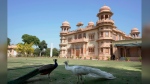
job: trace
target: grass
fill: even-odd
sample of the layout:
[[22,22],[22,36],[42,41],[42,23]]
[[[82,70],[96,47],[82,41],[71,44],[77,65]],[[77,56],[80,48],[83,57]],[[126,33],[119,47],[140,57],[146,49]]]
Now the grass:
[[[93,67],[98,68],[107,72],[111,73],[116,77],[117,77],[116,79],[112,80],[97,79],[86,77],[84,78],[85,84],[141,84],[141,62],[136,62],[114,61],[109,61],[85,60],[68,59],[62,58],[58,58],[58,62],[59,66],[50,74],[52,81],[50,81],[47,77],[47,75],[38,75],[28,80],[27,84],[64,84],[76,84],[77,80],[77,76],[73,75],[71,71],[69,71],[65,70],[63,62],[66,60],[69,60],[69,65],[84,65]],[[39,57],[35,58],[29,57],[20,57],[18,58],[8,58],[8,81],[12,80],[25,74],[33,70],[41,65],[52,63],[54,58],[49,58]]]

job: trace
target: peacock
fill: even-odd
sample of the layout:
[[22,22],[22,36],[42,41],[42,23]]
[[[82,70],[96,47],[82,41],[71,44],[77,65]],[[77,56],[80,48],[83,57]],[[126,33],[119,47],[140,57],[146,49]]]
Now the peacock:
[[68,61],[63,62],[65,63],[65,69],[68,70],[72,71],[75,76],[76,74],[77,78],[77,82],[78,84],[80,79],[83,84],[82,79],[82,75],[86,75],[91,77],[100,78],[110,79],[114,79],[117,77],[115,77],[111,74],[96,68],[89,67],[85,66],[70,66],[68,65]]
[[20,84],[24,83],[24,82],[32,77],[33,77],[39,74],[42,75],[47,75],[48,73],[48,78],[50,78],[50,74],[56,67],[57,69],[58,64],[57,63],[57,59],[53,59],[54,63],[55,64],[50,64],[42,66],[24,75],[14,80],[8,82],[8,84]]

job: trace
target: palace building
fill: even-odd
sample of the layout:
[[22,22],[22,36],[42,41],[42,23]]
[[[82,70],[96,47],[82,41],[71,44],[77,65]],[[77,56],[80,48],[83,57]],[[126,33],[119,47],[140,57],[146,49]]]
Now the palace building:
[[[89,22],[87,26],[84,28],[82,28],[83,24],[82,22],[77,23],[76,27],[77,26],[78,27],[76,30],[70,31],[71,28],[69,22],[65,21],[62,23],[60,35],[60,45],[59,43],[60,49],[60,57],[75,57],[73,58],[79,57],[83,59],[100,59],[105,60],[112,56],[114,54],[118,59],[122,57],[133,57],[133,61],[134,59],[134,57],[138,57],[140,55],[141,51],[139,50],[140,48],[141,38],[139,36],[140,33],[137,28],[131,28],[131,33],[128,35],[127,35],[122,31],[118,29],[117,28],[115,25],[114,20],[111,19],[112,15],[113,17],[113,12],[112,12],[110,7],[106,6],[102,6],[104,7],[101,7],[97,15],[98,19],[99,20],[95,23],[93,22]],[[138,50],[139,54],[136,55],[136,54]],[[131,53],[128,52],[132,51],[131,52]],[[138,43],[137,41],[138,39]]]

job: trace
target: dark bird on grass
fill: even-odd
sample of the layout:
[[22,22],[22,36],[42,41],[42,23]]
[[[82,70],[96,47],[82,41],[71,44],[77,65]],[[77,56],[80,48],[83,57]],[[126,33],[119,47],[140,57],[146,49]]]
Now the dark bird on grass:
[[58,64],[57,63],[57,59],[52,60],[54,61],[54,64],[50,64],[42,66],[24,75],[14,80],[8,82],[8,84],[21,84],[28,80],[29,79],[39,74],[42,75],[48,75],[48,78],[50,78],[50,74],[56,67],[57,69]]
[[63,62],[65,63],[65,69],[68,70],[72,71],[74,75],[76,75],[78,77],[77,82],[78,84],[80,79],[83,84],[85,82],[82,82],[82,76],[85,75],[90,76],[88,77],[101,78],[109,79],[113,79],[117,78],[115,77],[111,74],[96,68],[89,67],[85,66],[70,66],[68,65],[68,61]]

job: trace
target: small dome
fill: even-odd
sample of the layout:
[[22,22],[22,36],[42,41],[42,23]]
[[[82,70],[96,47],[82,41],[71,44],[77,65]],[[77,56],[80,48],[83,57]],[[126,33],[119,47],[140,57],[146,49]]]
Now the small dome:
[[90,25],[94,25],[94,22],[91,21],[87,24]]
[[132,30],[137,31],[138,29],[137,28],[133,28]]
[[64,21],[62,24],[62,26],[70,26],[69,22],[68,21]]
[[102,7],[101,7],[99,12],[106,11],[111,11],[110,7],[105,5]]
[[131,31],[131,33],[139,32],[137,28],[133,28]]
[[77,26],[83,26],[83,24],[84,23],[81,22],[77,23],[76,27]]

